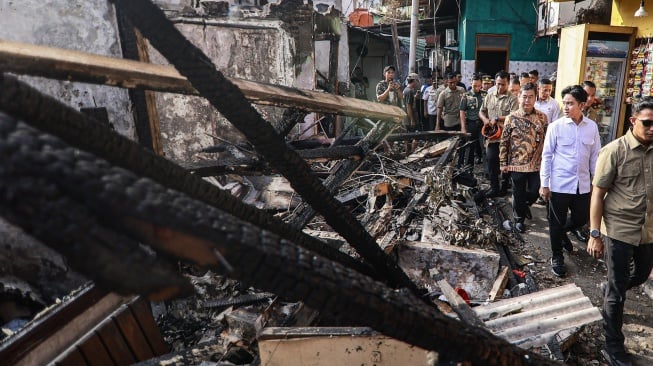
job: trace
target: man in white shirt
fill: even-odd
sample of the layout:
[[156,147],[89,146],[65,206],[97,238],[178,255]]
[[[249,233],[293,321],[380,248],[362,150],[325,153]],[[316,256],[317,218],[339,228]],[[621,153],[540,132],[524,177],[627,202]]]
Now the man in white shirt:
[[[589,213],[591,178],[594,174],[598,153],[600,149],[600,137],[596,123],[583,116],[582,110],[587,99],[587,92],[579,85],[572,85],[562,90],[564,116],[549,124],[544,143],[540,173],[541,186],[540,195],[548,204],[549,231],[552,254],[552,272],[557,276],[565,276],[567,271],[564,263],[563,248],[569,251],[573,251],[571,243],[566,236],[566,232],[584,225],[589,219]],[[571,220],[567,222],[567,211],[571,209]]]
[[560,107],[558,103],[551,95],[553,85],[551,80],[545,78],[538,80],[538,98],[535,104],[535,109],[536,109],[544,113],[547,117],[549,123],[551,123],[559,118],[560,112]]

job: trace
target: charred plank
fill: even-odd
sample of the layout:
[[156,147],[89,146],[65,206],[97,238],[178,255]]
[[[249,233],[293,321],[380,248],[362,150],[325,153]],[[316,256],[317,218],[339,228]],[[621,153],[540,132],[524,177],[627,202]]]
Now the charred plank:
[[[262,230],[227,213],[123,169],[113,167],[107,162],[82,151],[68,147],[57,139],[5,118],[0,118],[0,210],[4,216],[23,227],[26,231],[41,236],[47,244],[66,250],[75,267],[108,283],[112,289],[125,290],[126,283],[112,272],[103,268],[115,263],[115,258],[105,257],[105,264],[90,268],[78,259],[89,257],[83,246],[67,243],[62,245],[54,227],[65,228],[63,237],[76,238],[88,234],[87,228],[79,224],[82,215],[103,225],[105,231],[118,230],[124,238],[114,237],[133,249],[139,245],[134,239],[138,239],[160,253],[208,267],[292,301],[303,300],[311,307],[352,325],[368,325],[387,335],[424,348],[437,351],[446,359],[465,360],[488,365],[518,365],[531,364],[554,365],[549,361],[511,344],[484,330],[462,324],[442,314],[406,290],[392,290],[381,283],[305,250],[269,231]],[[96,240],[85,245],[95,251],[112,249],[114,244],[111,240]],[[66,201],[79,206],[47,204],[54,201]],[[151,281],[145,276],[139,276],[141,281]],[[71,208],[78,214],[66,215]],[[134,264],[144,258],[131,258]]]
[[282,137],[258,112],[245,97],[241,89],[223,75],[203,52],[183,36],[161,9],[149,1],[133,1],[115,0],[115,5],[123,8],[134,24],[158,51],[171,62],[188,81],[253,144],[258,152],[290,182],[296,192],[318,212],[322,215],[330,226],[347,240],[368,263],[379,273],[383,273],[393,286],[410,288],[414,293],[418,293],[417,287],[393,260],[380,250],[374,239],[369,235],[348,209],[338,202],[317,177],[313,176],[310,168],[295,151],[287,148]]

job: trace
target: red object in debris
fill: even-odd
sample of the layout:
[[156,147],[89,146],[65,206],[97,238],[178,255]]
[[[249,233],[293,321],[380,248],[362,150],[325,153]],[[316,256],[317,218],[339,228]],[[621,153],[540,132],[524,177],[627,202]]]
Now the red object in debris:
[[349,21],[353,26],[366,27],[373,26],[374,24],[373,15],[369,13],[368,9],[362,8],[356,8],[349,16]]
[[469,305],[470,303],[470,298],[466,291],[464,289],[457,287],[454,289],[457,294]]
[[521,278],[525,278],[526,274],[525,272],[515,269],[513,269],[512,272],[517,276]]

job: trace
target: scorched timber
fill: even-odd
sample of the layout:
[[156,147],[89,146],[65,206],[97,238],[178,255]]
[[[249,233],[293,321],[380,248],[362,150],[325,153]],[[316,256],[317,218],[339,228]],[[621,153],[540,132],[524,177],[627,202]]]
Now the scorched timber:
[[[484,330],[461,323],[444,315],[408,291],[394,290],[361,274],[309,252],[278,236],[210,206],[123,169],[114,167],[105,161],[85,152],[72,148],[53,136],[42,133],[5,115],[0,115],[0,149],[4,158],[0,160],[0,213],[50,246],[59,237],[87,235],[89,230],[78,223],[79,215],[83,216],[134,240],[125,241],[123,245],[140,246],[139,242],[148,245],[159,254],[201,265],[292,301],[303,300],[311,308],[340,319],[347,325],[367,325],[389,336],[439,353],[440,357],[453,360],[466,360],[485,365],[520,365],[533,364],[550,365],[554,363],[499,338]],[[91,267],[82,265],[76,268],[88,275],[107,276],[103,282],[119,292],[126,283],[105,270],[108,266]],[[70,260],[80,255],[86,260],[88,254],[76,252],[85,248],[77,246],[67,249]],[[97,251],[113,243],[106,241],[92,241],[85,245]],[[83,210],[70,214],[71,204]],[[132,258],[132,265],[138,267],[138,258]],[[139,268],[148,269],[150,264],[144,262]],[[148,281],[146,275],[134,280]],[[55,226],[66,230],[51,230]]]
[[209,57],[187,39],[181,33],[158,6],[148,1],[120,1],[115,1],[116,6],[122,8],[134,25],[149,41],[198,91],[202,96],[237,128],[266,160],[289,181],[293,188],[313,209],[324,217],[328,225],[345,238],[361,257],[379,273],[385,275],[388,282],[394,287],[404,287],[416,294],[420,291],[415,285],[393,260],[380,249],[375,241],[347,208],[335,199],[332,194],[313,173],[311,169],[295,151],[287,147],[284,140],[251,104],[239,87],[226,78],[215,66]]

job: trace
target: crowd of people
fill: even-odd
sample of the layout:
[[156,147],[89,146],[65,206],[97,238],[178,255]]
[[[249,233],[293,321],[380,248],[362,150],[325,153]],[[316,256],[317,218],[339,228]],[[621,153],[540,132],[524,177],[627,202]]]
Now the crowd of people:
[[[645,282],[653,266],[653,147],[653,98],[646,97],[632,106],[632,114],[629,118],[630,126],[626,134],[602,147],[597,122],[596,85],[590,81],[561,88],[562,107],[552,96],[554,85],[552,80],[539,77],[537,69],[517,75],[501,71],[494,76],[474,74],[467,89],[460,73],[447,73],[440,86],[436,73],[426,78],[420,88],[418,74],[410,73],[404,90],[395,79],[395,68],[388,65],[384,70],[384,79],[376,85],[376,101],[405,108],[408,116],[405,126],[408,131],[457,131],[468,134],[469,142],[459,156],[457,166],[473,174],[475,165],[484,162],[483,172],[489,181],[490,189],[483,193],[485,197],[505,196],[510,188],[512,192],[513,226],[517,232],[526,232],[525,220],[532,219],[530,206],[538,202],[546,205],[551,253],[551,268],[554,275],[561,277],[566,276],[565,253],[575,251],[567,232],[574,233],[579,240],[587,242],[586,251],[595,258],[604,258],[608,272],[608,281],[602,285],[604,300],[605,357],[614,365],[630,365],[630,360],[624,346],[623,313],[626,291]],[[406,153],[415,149],[415,142],[406,145]]]

